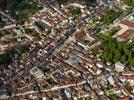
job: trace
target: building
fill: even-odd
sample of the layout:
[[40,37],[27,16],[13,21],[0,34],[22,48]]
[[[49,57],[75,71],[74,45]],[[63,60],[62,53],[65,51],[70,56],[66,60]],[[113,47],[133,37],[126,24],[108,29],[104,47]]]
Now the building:
[[120,22],[120,26],[123,28],[134,30],[134,16],[133,15],[129,17],[128,18],[123,20]]
[[3,91],[1,92],[0,93],[0,100],[6,99],[10,96],[9,95],[7,91]]
[[72,55],[72,57],[71,55],[67,61],[68,63],[73,64],[78,63],[80,59],[78,59],[80,58],[74,55]]
[[30,74],[34,76],[37,80],[42,80],[44,78],[44,74],[42,70],[41,70],[36,66],[37,67],[33,67],[30,71]]
[[98,68],[103,68],[104,66],[103,62],[99,61],[98,62],[97,60],[96,65]]
[[118,72],[123,72],[126,66],[123,64],[119,62],[115,63],[115,70]]
[[128,17],[122,20],[119,24],[122,29],[118,32],[116,33],[117,37],[117,40],[120,41],[125,41],[129,40],[134,37],[134,15],[129,15]]
[[37,26],[41,31],[45,31],[45,26],[43,22],[41,21],[37,21],[36,23],[35,21],[35,26]]
[[120,41],[126,41],[132,38],[133,36],[134,38],[134,30],[126,30],[125,32],[120,35],[118,35],[117,40]]
[[127,80],[130,84],[130,86],[134,86],[134,77],[133,76],[129,76],[126,78]]
[[118,100],[129,100],[131,99],[127,96],[123,97]]
[[115,82],[112,76],[110,76],[108,77],[108,81],[111,85],[115,85]]

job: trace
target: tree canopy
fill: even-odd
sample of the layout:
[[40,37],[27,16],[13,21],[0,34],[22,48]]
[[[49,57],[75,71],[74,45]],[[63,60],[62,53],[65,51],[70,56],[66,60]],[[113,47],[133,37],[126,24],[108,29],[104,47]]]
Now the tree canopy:
[[1,54],[0,57],[0,65],[2,65],[6,66],[10,64],[12,60],[9,54],[5,53],[6,54]]
[[37,4],[38,3],[34,1],[36,0],[3,0],[3,1],[0,0],[0,2],[3,2],[2,3],[0,7],[6,10],[9,10],[12,16],[16,19],[19,24],[24,24],[25,20],[29,17],[33,15],[35,12],[43,8]]
[[124,2],[122,3],[126,5],[134,8],[134,0],[121,0]]
[[106,61],[110,61],[116,63],[118,61],[120,61],[126,64],[131,67],[134,67],[134,55],[133,57],[134,53],[134,49],[133,51],[134,45],[132,44],[127,44],[127,42],[120,42],[115,39],[114,39],[110,36],[103,36],[103,40],[101,41],[103,41],[101,47],[100,47],[103,51],[102,56],[101,54],[101,59],[106,62]]
[[80,15],[82,14],[81,9],[78,7],[70,7],[68,8],[70,13],[75,16]]
[[66,0],[57,0],[57,1],[60,5],[66,3],[68,1]]
[[111,9],[113,10],[108,10],[105,15],[103,20],[104,24],[110,24],[111,23],[122,14],[122,11],[118,11]]
[[96,3],[96,0],[85,0],[86,2],[86,3],[87,6],[91,6],[92,4]]

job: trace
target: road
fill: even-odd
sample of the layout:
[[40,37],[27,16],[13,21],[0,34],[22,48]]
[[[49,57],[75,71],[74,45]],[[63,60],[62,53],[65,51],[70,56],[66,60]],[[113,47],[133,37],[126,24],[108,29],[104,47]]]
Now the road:
[[0,14],[4,16],[12,22],[15,23],[17,22],[12,18],[4,13],[5,12],[0,11]]
[[[72,87],[76,86],[77,84],[77,86],[82,85],[86,83],[86,81],[82,81],[82,82],[75,84],[70,84],[62,86],[57,87],[53,87],[50,89],[46,89],[40,91],[42,92],[46,92],[53,91],[65,88]],[[12,94],[12,96],[10,97],[21,96],[35,93],[39,93],[39,91],[28,91],[24,93]]]
[[99,41],[95,43],[88,48],[90,50],[100,45],[101,45],[101,41]]
[[8,25],[3,27],[3,28],[0,29],[0,31],[9,30],[17,27],[16,24],[11,24],[13,25]]

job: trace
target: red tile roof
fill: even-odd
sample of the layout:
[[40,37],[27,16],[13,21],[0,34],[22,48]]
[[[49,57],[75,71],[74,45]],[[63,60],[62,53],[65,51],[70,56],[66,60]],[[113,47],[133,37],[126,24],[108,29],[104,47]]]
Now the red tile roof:
[[127,20],[122,20],[120,23],[129,27],[133,27],[134,29],[134,23]]
[[124,97],[123,97],[118,100],[130,100],[128,96]]
[[75,33],[75,38],[78,40],[80,40],[86,36],[85,30],[83,29],[79,30],[81,31]]
[[118,37],[122,39],[127,39],[132,35],[134,34],[134,30],[128,30],[126,31],[120,35]]

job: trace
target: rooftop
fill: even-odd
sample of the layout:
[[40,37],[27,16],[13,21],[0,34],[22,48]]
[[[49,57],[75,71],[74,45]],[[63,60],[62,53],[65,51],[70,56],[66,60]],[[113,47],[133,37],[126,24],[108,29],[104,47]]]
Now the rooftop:
[[126,25],[126,26],[134,28],[134,17],[132,16],[130,16],[130,17],[126,19],[121,21],[121,24]]
[[131,36],[134,35],[134,30],[126,30],[125,32],[118,36],[119,38],[127,40],[125,39],[127,39]]
[[115,66],[125,67],[123,68],[127,67],[123,64],[124,63],[118,62],[114,64],[116,65]]
[[38,67],[33,67],[30,71],[30,72],[34,77],[38,79],[42,79],[44,76],[43,71],[42,73],[42,69],[41,71]]

